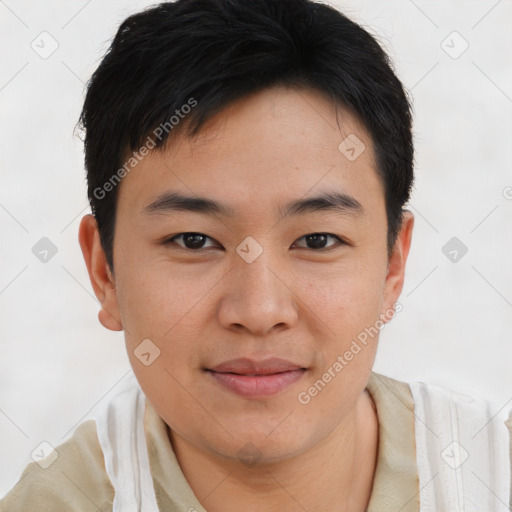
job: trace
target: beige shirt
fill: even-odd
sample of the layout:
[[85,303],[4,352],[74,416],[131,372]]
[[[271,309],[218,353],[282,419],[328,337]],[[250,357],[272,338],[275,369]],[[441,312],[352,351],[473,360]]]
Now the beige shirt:
[[[0,502],[0,512],[111,512],[114,495],[114,490],[107,475],[94,421],[90,420],[81,424],[75,431],[70,439],[55,448],[60,456],[48,469],[43,469],[35,462],[28,465],[15,486]],[[379,443],[377,464],[368,512],[419,512],[419,482],[415,451],[414,428],[414,405],[409,385],[372,372],[367,388],[375,403],[379,422]],[[150,467],[158,506],[161,512],[188,512],[195,509],[199,512],[205,510],[191,489],[178,463],[168,436],[167,426],[147,400],[144,422]]]

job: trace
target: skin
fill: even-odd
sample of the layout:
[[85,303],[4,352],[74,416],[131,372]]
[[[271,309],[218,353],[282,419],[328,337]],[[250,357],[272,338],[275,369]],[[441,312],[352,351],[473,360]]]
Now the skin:
[[[208,512],[327,510],[364,511],[369,501],[378,450],[378,420],[366,387],[377,348],[377,335],[305,406],[296,397],[318,380],[349,347],[358,334],[391,311],[401,292],[413,228],[413,215],[407,211],[394,249],[388,257],[386,246],[387,226],[383,185],[376,172],[371,138],[360,122],[345,109],[329,101],[319,91],[272,88],[237,101],[211,119],[196,138],[174,137],[165,149],[152,151],[120,184],[114,243],[114,274],[108,268],[93,216],[87,214],[81,221],[79,239],[94,291],[102,306],[98,320],[108,329],[124,330],[129,358],[144,393],[169,427],[169,437],[190,486]],[[206,369],[239,356],[260,360],[279,356],[307,369],[299,380],[272,397],[250,399],[234,394],[214,382]],[[209,198],[232,207],[236,215],[172,212],[144,215],[144,207],[168,190]],[[347,193],[362,205],[362,212],[322,211],[280,218],[276,206],[326,191]],[[337,148],[348,134],[355,134],[367,147],[357,159],[351,162]],[[162,351],[150,366],[143,365],[133,352],[148,337]],[[189,231],[209,236],[203,249],[185,249],[183,237],[165,245],[162,240]],[[235,250],[248,235],[255,239],[264,252],[249,264]],[[304,236],[313,233],[335,234],[350,243],[344,245],[329,237],[325,249],[309,248]],[[245,445],[257,454],[255,463],[249,465],[237,454]]]

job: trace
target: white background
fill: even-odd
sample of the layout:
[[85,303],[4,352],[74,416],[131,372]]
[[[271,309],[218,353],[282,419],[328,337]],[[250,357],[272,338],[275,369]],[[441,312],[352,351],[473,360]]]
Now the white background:
[[[512,240],[511,231],[512,187],[512,65],[511,1],[352,1],[333,3],[376,35],[389,52],[401,80],[411,93],[415,109],[416,185],[410,206],[417,219],[402,299],[403,311],[383,330],[375,370],[402,380],[437,383],[474,396],[489,398],[497,410],[512,407],[512,344],[509,337],[512,325]],[[72,134],[82,106],[84,85],[99,62],[117,28],[126,16],[150,4],[144,1],[0,1],[0,39],[1,165],[0,212],[1,234],[0,295],[1,332],[0,385],[0,497],[17,481],[33,450],[44,440],[56,445],[112,391],[129,369],[122,334],[104,330],[97,320],[98,304],[94,298],[76,237],[80,217],[88,212],[81,140]],[[48,237],[59,250],[47,264],[37,260],[31,249],[43,237]],[[456,235],[469,249],[455,264],[442,253],[443,245]],[[32,41],[40,45],[43,30],[58,42],[57,50],[45,60],[30,47]],[[443,48],[455,55],[465,44],[453,31],[457,31],[470,47],[455,60]]]

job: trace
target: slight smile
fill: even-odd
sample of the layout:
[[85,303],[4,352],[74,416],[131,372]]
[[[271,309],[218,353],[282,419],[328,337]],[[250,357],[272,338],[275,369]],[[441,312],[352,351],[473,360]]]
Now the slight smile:
[[256,361],[246,358],[241,358],[225,362],[212,368],[203,369],[210,374],[215,381],[231,392],[247,398],[262,398],[275,395],[299,380],[303,376],[307,369],[291,362],[277,358],[273,358],[260,361]]

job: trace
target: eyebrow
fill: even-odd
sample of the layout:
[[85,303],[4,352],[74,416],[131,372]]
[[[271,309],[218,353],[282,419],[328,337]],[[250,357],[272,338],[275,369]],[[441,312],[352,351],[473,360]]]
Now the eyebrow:
[[[142,210],[143,215],[150,216],[168,214],[179,211],[216,215],[231,217],[235,216],[235,210],[231,207],[208,198],[188,196],[178,192],[168,192],[159,196]],[[323,211],[329,211],[353,215],[360,215],[365,212],[360,202],[348,194],[336,192],[326,192],[314,197],[303,198],[289,202],[283,206],[278,207],[278,213],[282,218],[290,216]]]

